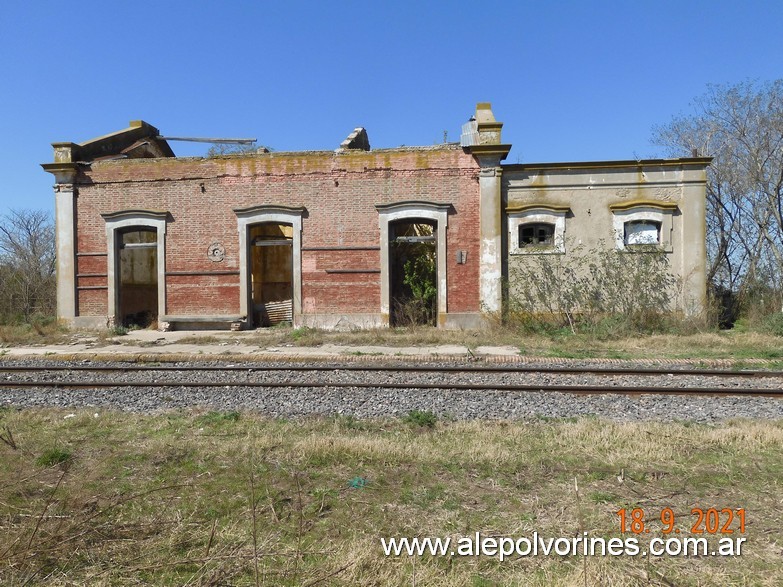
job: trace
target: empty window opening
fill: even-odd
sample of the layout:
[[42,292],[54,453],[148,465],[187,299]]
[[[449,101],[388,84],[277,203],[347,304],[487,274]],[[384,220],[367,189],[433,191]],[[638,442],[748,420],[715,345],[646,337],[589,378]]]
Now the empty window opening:
[[656,245],[660,244],[661,223],[647,220],[636,220],[624,222],[624,243],[626,246],[639,245]]
[[250,288],[252,301],[253,323],[260,326],[269,326],[293,321],[293,228],[292,224],[262,223],[249,227],[250,261],[251,266],[250,277]]
[[131,227],[118,232],[117,238],[118,258],[120,267],[119,276],[119,314],[123,327],[137,326],[145,328],[157,321],[158,313],[157,230],[140,227]]
[[437,314],[437,242],[436,221],[423,220],[408,220],[391,223],[389,227],[390,253],[390,324],[395,327],[416,324],[435,325]]
[[531,223],[529,224],[523,224],[519,226],[519,248],[532,247],[550,247],[554,246],[555,225],[547,223]]

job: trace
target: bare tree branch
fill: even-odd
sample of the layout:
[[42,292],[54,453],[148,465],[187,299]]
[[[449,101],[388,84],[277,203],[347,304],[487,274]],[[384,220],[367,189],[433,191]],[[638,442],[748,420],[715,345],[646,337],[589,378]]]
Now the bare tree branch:
[[24,210],[15,210],[0,218],[0,320],[7,321],[21,318],[27,321],[36,313],[53,315],[55,307],[55,229],[50,214],[42,211]]
[[707,200],[707,237],[709,260],[708,277],[713,287],[742,295],[761,288],[776,298],[777,311],[781,309],[783,294],[780,285],[783,281],[783,79],[767,83],[747,82],[725,86],[710,86],[706,94],[694,102],[692,115],[673,119],[669,124],[654,129],[654,142],[665,147],[671,156],[689,156],[695,152],[715,157],[708,171]]

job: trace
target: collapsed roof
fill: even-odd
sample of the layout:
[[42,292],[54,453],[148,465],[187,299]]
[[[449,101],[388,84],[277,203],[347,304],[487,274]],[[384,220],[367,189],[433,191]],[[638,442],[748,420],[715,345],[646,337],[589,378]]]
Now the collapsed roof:
[[55,163],[87,163],[100,160],[115,158],[148,158],[175,157],[174,153],[166,140],[161,137],[158,129],[142,120],[130,121],[128,128],[109,134],[98,137],[79,144],[67,142],[53,143]]

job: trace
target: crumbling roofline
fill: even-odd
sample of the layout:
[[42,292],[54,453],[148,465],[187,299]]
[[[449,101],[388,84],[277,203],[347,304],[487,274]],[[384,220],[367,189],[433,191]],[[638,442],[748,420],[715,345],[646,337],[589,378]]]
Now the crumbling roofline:
[[149,136],[156,137],[160,134],[157,128],[141,120],[130,121],[127,128],[93,138],[78,144],[81,147],[89,147],[94,144],[103,143],[123,136],[134,135],[136,141],[140,138],[145,138]]
[[174,154],[167,142],[158,138],[160,134],[159,130],[153,126],[141,120],[130,121],[129,127],[119,131],[97,137],[81,143],[63,142],[52,143],[55,163],[68,163],[85,162],[125,155],[130,158],[137,157],[174,157]]

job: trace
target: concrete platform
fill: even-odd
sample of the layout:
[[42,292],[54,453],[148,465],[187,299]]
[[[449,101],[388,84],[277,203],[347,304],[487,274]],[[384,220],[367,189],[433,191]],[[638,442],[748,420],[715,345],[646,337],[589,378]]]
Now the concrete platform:
[[326,344],[315,346],[296,346],[289,343],[271,346],[260,346],[253,332],[221,332],[185,331],[161,332],[149,330],[136,330],[124,335],[104,339],[86,334],[75,334],[71,343],[0,348],[0,355],[8,358],[41,357],[80,359],[89,359],[98,356],[105,359],[143,358],[147,360],[175,356],[194,359],[242,356],[251,359],[267,360],[271,358],[290,359],[319,359],[356,357],[433,358],[469,359],[474,358],[512,358],[521,356],[518,348],[511,346],[484,346],[471,349],[462,345],[409,346],[353,345]]

